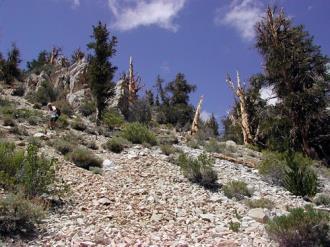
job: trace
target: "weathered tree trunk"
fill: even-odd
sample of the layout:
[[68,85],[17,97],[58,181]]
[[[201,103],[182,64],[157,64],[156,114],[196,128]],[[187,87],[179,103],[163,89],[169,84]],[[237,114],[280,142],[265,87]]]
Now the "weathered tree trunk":
[[137,92],[137,88],[136,81],[134,77],[134,71],[132,57],[130,57],[129,72],[128,78],[129,80],[128,88],[129,96],[129,102],[132,103],[135,101]]
[[54,64],[56,59],[58,56],[60,52],[60,48],[54,47],[53,47],[50,59],[50,63],[49,61],[50,64]]
[[247,144],[251,144],[253,140],[252,135],[250,129],[250,125],[247,111],[246,106],[245,93],[242,87],[241,86],[239,73],[237,70],[237,87],[235,88],[234,84],[229,76],[228,75],[227,82],[232,89],[234,93],[235,93],[239,100],[240,105],[241,121],[241,125],[243,136],[243,140],[245,145]]
[[200,116],[203,100],[203,96],[201,96],[198,104],[196,110],[195,114],[191,128],[191,133],[192,135],[197,133],[199,129],[200,126],[199,125]]

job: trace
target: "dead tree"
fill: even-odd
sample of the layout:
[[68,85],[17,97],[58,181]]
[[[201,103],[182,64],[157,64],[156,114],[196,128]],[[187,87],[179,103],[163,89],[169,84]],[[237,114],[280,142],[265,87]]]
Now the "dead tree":
[[250,127],[249,119],[246,107],[246,102],[244,89],[241,87],[240,78],[239,72],[237,70],[237,87],[235,88],[234,84],[230,76],[228,74],[226,81],[234,93],[238,98],[240,106],[241,124],[242,131],[243,135],[244,144],[251,144],[253,140]]
[[140,77],[135,75],[134,72],[133,61],[131,56],[130,59],[129,64],[128,81],[128,85],[129,103],[132,104],[137,98],[137,94],[138,92],[143,86],[141,82],[141,78]]
[[53,47],[51,54],[49,63],[53,65],[54,63],[55,65],[56,60],[59,56],[61,52],[61,48],[55,47]]
[[191,135],[196,134],[198,132],[200,125],[200,117],[202,106],[203,101],[204,97],[202,96],[201,96],[198,104],[196,110],[195,114],[191,128]]

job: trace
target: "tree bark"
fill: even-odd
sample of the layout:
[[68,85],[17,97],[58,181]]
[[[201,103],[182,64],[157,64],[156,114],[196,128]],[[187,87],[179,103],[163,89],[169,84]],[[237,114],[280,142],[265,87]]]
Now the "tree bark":
[[199,128],[199,124],[201,109],[203,100],[203,96],[202,95],[197,106],[195,114],[192,125],[191,129],[191,133],[192,135],[198,132]]

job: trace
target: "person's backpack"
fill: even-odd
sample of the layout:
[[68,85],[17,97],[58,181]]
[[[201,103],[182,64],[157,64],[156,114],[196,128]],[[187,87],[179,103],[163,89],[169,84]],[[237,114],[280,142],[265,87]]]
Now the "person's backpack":
[[59,116],[57,117],[61,116],[61,110],[60,109],[56,107],[56,114]]

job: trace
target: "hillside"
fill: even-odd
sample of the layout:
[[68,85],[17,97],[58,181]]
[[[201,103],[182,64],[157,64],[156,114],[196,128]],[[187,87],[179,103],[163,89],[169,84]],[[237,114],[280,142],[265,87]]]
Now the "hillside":
[[[43,124],[34,126],[23,120],[18,126],[27,132],[22,136],[10,133],[11,127],[1,127],[2,136],[20,146],[27,145],[29,137],[37,135],[41,147],[39,151],[49,157],[57,158],[57,176],[63,179],[65,184],[69,186],[69,191],[65,196],[55,200],[58,204],[49,214],[38,227],[39,234],[35,238],[25,239],[15,236],[3,239],[5,246],[277,246],[275,242],[269,239],[265,226],[266,218],[287,214],[287,208],[303,206],[308,204],[303,198],[295,196],[281,187],[269,184],[263,180],[256,169],[217,158],[214,167],[218,176],[218,182],[223,185],[232,180],[238,180],[246,182],[253,193],[251,199],[267,198],[272,202],[272,209],[251,209],[242,201],[227,198],[221,188],[213,192],[191,183],[184,177],[179,167],[170,162],[170,158],[162,153],[159,146],[147,147],[140,145],[132,145],[119,154],[106,151],[102,146],[108,138],[101,135],[97,136],[72,129],[59,129],[43,134]],[[86,142],[94,141],[98,150],[89,149],[102,160],[108,160],[102,170],[102,174],[95,174],[90,171],[77,167],[49,145],[49,141],[60,139],[70,132]],[[4,89],[2,97],[14,103],[17,109],[32,109],[32,105],[22,98],[8,95]],[[180,143],[173,145],[191,156],[198,156],[203,150],[189,148],[185,142],[185,137],[176,132]],[[230,156],[235,156],[234,152],[248,153],[258,160],[261,153],[241,147],[231,142],[227,142],[233,152]],[[230,223],[241,223],[237,232],[230,230]],[[329,183],[323,184],[322,191],[330,192]],[[160,130],[164,133],[176,133],[170,130]],[[42,115],[47,113],[43,110],[38,110]],[[88,125],[92,126],[88,120],[84,119]]]

